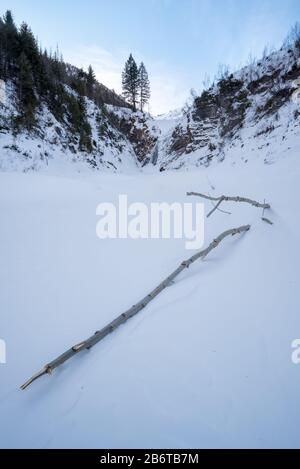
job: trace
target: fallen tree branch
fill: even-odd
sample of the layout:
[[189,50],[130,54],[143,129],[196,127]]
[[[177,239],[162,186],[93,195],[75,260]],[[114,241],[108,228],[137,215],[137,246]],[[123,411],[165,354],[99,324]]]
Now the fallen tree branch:
[[224,201],[230,201],[234,202],[247,203],[258,208],[270,209],[271,207],[269,204],[265,203],[260,203],[254,200],[248,198],[236,196],[237,197],[232,197],[221,195],[223,196],[217,197],[212,197],[204,194],[193,192],[189,192],[188,191],[187,196],[196,196],[209,200],[216,202],[218,202],[213,209],[209,213],[206,218],[208,218],[217,210]]
[[71,358],[84,350],[89,350],[108,335],[117,329],[121,325],[141,311],[143,309],[166,288],[173,284],[174,279],[182,272],[189,267],[200,258],[203,259],[227,237],[249,231],[251,225],[247,225],[237,228],[231,229],[224,232],[215,239],[212,242],[207,248],[199,252],[180,264],[178,268],[154,289],[151,293],[144,298],[138,303],[122,314],[105,327],[86,340],[72,347],[53,361],[48,364],[39,372],[31,377],[26,383],[21,386],[21,389],[24,390],[43,375],[50,374],[58,367]]

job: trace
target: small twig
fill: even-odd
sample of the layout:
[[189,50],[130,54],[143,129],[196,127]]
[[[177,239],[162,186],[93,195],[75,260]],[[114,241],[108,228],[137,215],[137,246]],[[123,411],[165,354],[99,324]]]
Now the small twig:
[[221,209],[218,207],[218,211],[224,214],[231,215],[232,215],[232,213],[228,211]]
[[215,187],[211,182],[208,176],[206,175],[207,180],[210,186],[213,191],[216,189]]
[[215,206],[213,202],[214,201],[210,201],[212,206],[215,208],[213,209],[216,209],[222,213],[229,215],[231,215],[231,212],[223,210],[218,207]]
[[171,285],[175,278],[199,259],[203,259],[227,237],[232,235],[233,236],[250,230],[250,225],[246,225],[238,228],[231,229],[224,232],[211,242],[211,244],[205,249],[195,254],[187,260],[182,262],[177,269],[162,282],[149,294],[138,303],[122,314],[101,330],[97,332],[85,341],[72,347],[50,363],[45,366],[41,371],[28,380],[25,384],[20,387],[24,390],[39,378],[47,374],[51,374],[53,370],[60,366],[68,360],[84,350],[89,350],[108,335],[114,331],[121,325],[137,314],[164,290]]
[[207,217],[208,219],[217,209],[218,211],[219,207],[223,201],[225,199],[221,198],[220,200],[208,214]]
[[[263,206],[262,221],[263,221],[271,225],[273,225],[273,222],[267,218],[265,216],[265,212],[266,208],[264,207]],[[265,203],[265,200],[264,201]]]
[[[262,215],[262,220],[264,217],[265,211],[265,207],[264,205]],[[264,202],[265,204],[265,200],[264,198]]]
[[271,225],[275,224],[272,222],[272,221],[265,217],[262,217],[262,221],[263,221]]

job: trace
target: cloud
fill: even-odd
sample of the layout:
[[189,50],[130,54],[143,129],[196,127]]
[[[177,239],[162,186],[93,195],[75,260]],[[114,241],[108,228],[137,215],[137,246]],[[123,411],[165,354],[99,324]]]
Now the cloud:
[[165,71],[159,71],[153,74],[150,71],[151,93],[150,112],[155,115],[160,114],[179,108],[183,107],[188,97],[188,91],[186,86],[180,78],[172,76],[172,73],[168,73]]
[[[126,53],[121,53],[114,55],[103,48],[93,45],[81,46],[75,50],[64,50],[64,58],[67,62],[87,70],[88,66],[91,64],[96,74],[98,80],[110,89],[114,89],[117,93],[121,93],[121,76],[125,61],[127,57]],[[182,77],[172,71],[167,69],[166,65],[159,62],[153,63],[148,60],[143,58],[149,73],[151,85],[151,97],[149,110],[153,115],[164,113],[183,106],[188,96],[188,90]],[[140,61],[139,53],[133,55]]]
[[87,70],[89,65],[92,65],[99,81],[111,89],[113,89],[117,92],[121,92],[121,78],[122,68],[121,63],[116,60],[108,51],[97,46],[82,46],[75,51],[64,51],[64,59],[71,64]]

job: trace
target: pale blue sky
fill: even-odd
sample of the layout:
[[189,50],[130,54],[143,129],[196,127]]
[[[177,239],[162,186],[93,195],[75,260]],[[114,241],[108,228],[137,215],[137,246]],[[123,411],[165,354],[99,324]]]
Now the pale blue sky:
[[100,81],[120,92],[120,74],[125,60],[131,51],[138,61],[143,60],[147,67],[152,82],[153,94],[151,102],[151,109],[153,113],[165,112],[184,104],[191,88],[201,89],[205,73],[214,76],[220,63],[227,63],[235,70],[240,64],[245,64],[250,53],[256,56],[260,55],[265,45],[280,46],[289,29],[296,21],[300,21],[300,0],[104,0],[88,0],[84,1],[68,0],[1,0],[1,14],[7,9],[11,9],[18,24],[24,20],[29,24],[44,46],[56,48],[57,43],[65,59],[79,66],[87,67],[89,63],[93,65]]

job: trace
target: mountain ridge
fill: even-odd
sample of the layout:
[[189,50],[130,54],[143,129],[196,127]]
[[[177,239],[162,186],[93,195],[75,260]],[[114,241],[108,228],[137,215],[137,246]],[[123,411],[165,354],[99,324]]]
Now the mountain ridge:
[[91,68],[86,72],[63,61],[58,51],[54,55],[39,50],[35,39],[29,27],[23,23],[20,28],[16,27],[8,11],[6,15],[0,22],[0,77],[5,95],[5,102],[0,103],[0,170],[37,170],[63,158],[70,164],[76,163],[100,170],[125,171],[129,168],[140,168],[150,164],[161,170],[206,166],[231,158],[234,165],[238,159],[246,163],[257,153],[263,163],[271,163],[291,148],[298,148],[300,138],[299,103],[295,96],[295,82],[300,76],[300,37],[295,37],[276,51],[268,54],[231,74],[225,69],[213,85],[191,100],[180,110],[176,110],[154,118],[149,114],[133,110],[122,97],[97,81]]
[[298,145],[297,140],[294,136],[300,137],[299,120],[299,103],[297,99],[293,101],[295,89],[295,82],[300,76],[300,46],[295,44],[291,46],[284,46],[279,50],[244,68],[235,73],[224,76],[215,84],[194,99],[193,103],[174,128],[162,140],[158,159],[161,169],[177,169],[191,165],[199,166],[203,165],[207,166],[213,161],[220,161],[239,151],[244,162],[251,157],[251,153],[258,152],[262,161],[267,163],[278,157],[278,153],[287,151],[290,145]]

